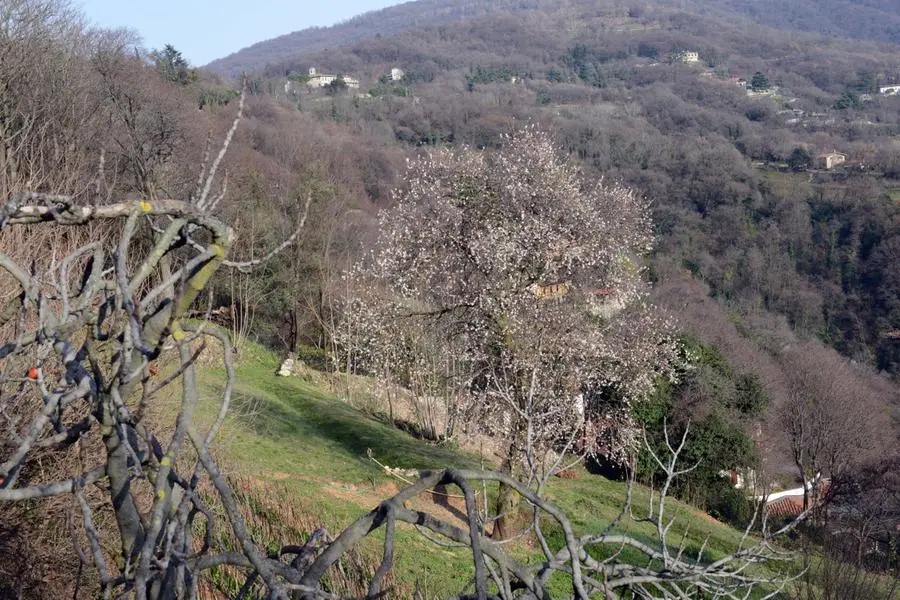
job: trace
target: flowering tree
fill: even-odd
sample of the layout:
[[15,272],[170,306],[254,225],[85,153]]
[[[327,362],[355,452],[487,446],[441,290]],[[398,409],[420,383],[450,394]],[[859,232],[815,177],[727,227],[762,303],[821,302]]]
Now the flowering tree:
[[651,249],[652,237],[647,205],[632,191],[615,183],[588,182],[560,155],[545,132],[532,127],[504,139],[501,150],[489,153],[465,149],[436,151],[409,165],[406,190],[398,192],[396,207],[382,215],[379,243],[371,256],[352,275],[354,294],[348,313],[353,325],[346,336],[358,350],[358,363],[372,373],[405,384],[415,380],[434,381],[451,388],[456,410],[466,408],[477,414],[485,432],[507,439],[506,469],[518,474],[544,471],[548,450],[560,457],[573,450],[597,452],[622,460],[634,445],[636,428],[629,415],[629,406],[647,394],[658,374],[667,373],[676,351],[671,326],[648,307],[640,257]]

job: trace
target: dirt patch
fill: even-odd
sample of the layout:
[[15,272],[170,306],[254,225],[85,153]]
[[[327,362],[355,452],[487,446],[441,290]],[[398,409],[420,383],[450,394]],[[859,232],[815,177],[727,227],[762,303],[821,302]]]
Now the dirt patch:
[[[332,480],[317,477],[305,476],[276,471],[268,471],[253,479],[255,486],[265,487],[266,480],[283,482],[298,481],[315,484],[330,497],[366,508],[374,508],[381,502],[394,496],[408,484],[400,480],[385,482],[375,487]],[[459,527],[468,527],[464,497],[456,487],[439,486],[431,490],[425,491],[406,502],[406,508],[426,512],[443,521]],[[480,498],[476,497],[477,507],[482,508]]]

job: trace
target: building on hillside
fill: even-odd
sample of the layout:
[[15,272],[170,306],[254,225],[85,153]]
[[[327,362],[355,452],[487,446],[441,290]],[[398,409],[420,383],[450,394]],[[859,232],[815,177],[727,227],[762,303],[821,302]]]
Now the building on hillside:
[[309,77],[306,83],[310,87],[319,88],[323,88],[328,86],[338,79],[342,78],[347,87],[357,89],[361,86],[359,80],[351,77],[331,74],[318,73],[314,66],[309,69]]
[[535,297],[543,299],[556,299],[567,295],[571,289],[571,285],[566,282],[564,282],[546,285],[536,284],[529,285],[529,289]]
[[[764,512],[768,517],[785,518],[796,518],[804,512],[804,486],[757,498],[765,501]],[[826,478],[809,482],[805,486],[809,503],[814,508],[823,505],[827,499],[830,486],[830,479]]]
[[695,51],[682,51],[671,54],[672,62],[680,62],[685,64],[698,63],[700,60],[699,53]]
[[614,288],[602,288],[589,291],[588,311],[593,315],[605,319],[610,319],[626,308],[626,298]]
[[758,475],[754,469],[746,468],[734,468],[732,469],[719,471],[718,475],[728,480],[734,489],[744,489],[755,492],[760,487],[761,483]]
[[395,67],[391,69],[390,76],[391,80],[396,82],[403,80],[405,76],[405,72],[399,68]]
[[885,95],[900,95],[900,84],[891,84],[893,85],[881,86],[879,89],[880,94]]
[[847,159],[847,155],[840,153],[835,150],[818,155],[819,164],[828,171],[840,165],[845,163]]

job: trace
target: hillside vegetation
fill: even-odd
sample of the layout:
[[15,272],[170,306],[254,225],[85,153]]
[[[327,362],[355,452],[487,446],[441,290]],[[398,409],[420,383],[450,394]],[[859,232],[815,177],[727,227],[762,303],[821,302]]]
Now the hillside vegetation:
[[[551,2],[547,0],[512,1],[508,0],[453,0],[449,1],[422,0],[409,2],[364,14],[334,26],[306,29],[263,41],[212,62],[206,68],[231,76],[306,54],[353,44],[369,39],[448,24],[464,20],[484,20],[505,13],[525,16],[529,13],[555,11],[561,7],[578,9],[578,2]],[[740,1],[736,0],[714,0],[702,2],[687,0],[671,0],[654,3],[634,2],[626,7],[634,14],[652,12],[657,4],[689,14],[709,15],[726,20],[739,27],[754,24],[831,36],[900,43],[900,19],[893,4],[887,0],[830,0],[823,2],[812,0],[793,0],[787,4],[765,0]]]
[[[892,39],[897,11],[887,4],[852,3],[826,7],[796,3],[775,7],[757,3],[645,3],[615,6],[575,1],[562,3],[445,3],[460,19],[445,21],[429,3],[404,4],[330,29],[336,41],[353,28],[353,42],[293,51],[290,44],[307,39],[304,32],[258,45],[251,82],[262,98],[276,98],[279,114],[307,132],[329,131],[316,142],[317,163],[339,166],[343,183],[335,187],[323,172],[304,174],[302,188],[314,190],[322,216],[356,203],[362,192],[375,208],[391,207],[390,187],[403,182],[403,159],[443,145],[497,148],[503,135],[531,122],[546,128],[589,176],[624,182],[651,201],[657,244],[652,261],[653,301],[672,311],[687,338],[721,353],[727,366],[706,365],[641,417],[660,426],[663,417],[702,423],[709,446],[696,448],[711,468],[678,491],[709,510],[741,513],[714,475],[719,469],[755,465],[789,486],[801,471],[850,477],[867,464],[891,465],[898,450],[900,286],[895,266],[900,242],[899,98],[880,89],[900,80]],[[358,212],[350,222],[331,221],[311,251],[328,260],[311,261],[306,300],[258,305],[258,334],[299,350],[303,344],[329,348],[333,319],[346,291],[332,277],[378,235]],[[820,396],[827,424],[815,437],[832,449],[829,467],[801,451],[789,432],[795,405],[805,392]],[[360,89],[308,88],[303,81],[310,67],[359,79]],[[737,407],[748,382],[758,382],[762,410],[743,414]],[[847,164],[826,170],[821,156],[837,149]],[[298,138],[266,153],[276,157],[304,144]],[[349,164],[342,157],[368,147],[366,159]],[[697,51],[698,62],[682,62],[684,51]],[[395,82],[388,74],[400,68],[404,76]],[[342,198],[347,185],[361,191]],[[279,299],[281,290],[261,284]],[[254,121],[260,132],[275,130]]]
[[[320,526],[335,534],[405,485],[403,478],[387,474],[381,465],[405,468],[475,467],[490,459],[421,441],[348,405],[344,400],[298,377],[274,377],[279,362],[275,354],[250,344],[238,369],[234,413],[224,427],[217,453],[246,498],[248,512],[262,542],[275,545],[286,539],[304,539]],[[437,547],[412,528],[402,529],[398,542],[403,548],[396,561],[391,597],[410,598],[417,589],[425,597],[444,598],[460,590],[472,576],[471,555],[462,550]],[[627,486],[578,469],[576,479],[554,478],[545,495],[567,512],[578,532],[601,531],[621,513]],[[686,534],[686,548],[695,554],[703,547],[705,560],[718,559],[738,544],[742,533],[677,500],[669,509],[676,519],[672,539],[679,540]],[[441,493],[416,498],[413,506],[460,520],[461,499]],[[634,535],[650,544],[655,534],[652,523],[637,523],[627,516],[615,531]],[[202,375],[203,386],[214,400],[220,393],[221,371],[206,369]],[[634,491],[634,514],[643,515],[651,492],[639,484]],[[360,550],[364,565],[375,560],[383,538],[379,535]],[[528,537],[515,542],[515,554],[527,556],[539,553],[535,539]],[[333,583],[352,593],[358,583],[350,577]],[[227,592],[233,583],[227,576],[219,581],[220,591]],[[548,533],[557,545],[560,533],[549,524]],[[625,560],[639,560],[640,555],[625,552]]]
[[[520,12],[500,11],[472,20],[418,28],[269,65],[250,82],[261,93],[250,113],[249,134],[267,142],[257,147],[272,160],[298,152],[305,164],[322,165],[299,176],[300,187],[314,191],[316,219],[328,218],[319,239],[308,240],[306,251],[323,258],[307,261],[306,301],[281,299],[286,287],[259,282],[279,300],[259,307],[257,330],[294,348],[299,342],[322,345],[338,289],[327,283],[370,226],[359,211],[349,220],[334,220],[334,213],[354,207],[391,205],[389,189],[401,180],[403,159],[427,147],[448,144],[493,147],[503,133],[529,122],[544,124],[591,176],[626,182],[651,201],[658,242],[653,263],[656,301],[676,313],[688,334],[722,348],[736,366],[759,376],[771,401],[763,429],[770,460],[786,469],[776,412],[788,396],[791,376],[780,368],[780,354],[808,339],[822,342],[808,357],[811,365],[826,359],[831,347],[859,363],[858,369],[896,373],[900,349],[895,332],[900,327],[895,263],[900,208],[890,195],[898,186],[897,97],[880,95],[877,88],[897,77],[889,47],[742,25],[710,15],[676,11],[665,6],[601,7],[573,2]],[[890,427],[897,401],[892,382],[871,372],[861,394],[882,406],[872,419]],[[360,91],[308,90],[297,75],[312,67],[361,78]],[[818,154],[835,149],[848,156],[849,165],[830,172],[820,167]],[[701,60],[693,65],[668,60],[682,49],[697,48]],[[735,79],[751,81],[757,72],[768,87],[751,96]],[[268,195],[299,184],[286,170],[282,182],[266,181]],[[405,71],[402,81],[392,82],[383,76],[394,66]],[[872,436],[892,446],[896,434]],[[280,126],[305,132],[292,139]],[[348,161],[365,146],[366,156]]]

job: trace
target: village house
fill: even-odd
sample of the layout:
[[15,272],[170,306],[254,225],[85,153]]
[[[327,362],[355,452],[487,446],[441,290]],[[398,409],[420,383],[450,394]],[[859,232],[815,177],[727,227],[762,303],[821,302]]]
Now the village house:
[[405,76],[405,72],[399,68],[395,67],[391,69],[390,77],[392,81],[397,82],[402,80]]
[[[311,67],[309,70],[309,77],[306,83],[310,87],[319,88],[323,88],[330,85],[341,76],[341,75],[318,73],[316,67]],[[358,79],[346,76],[343,76],[343,80],[347,87],[357,89],[360,87],[360,83]]]
[[885,95],[900,95],[900,84],[891,84],[893,85],[881,86],[879,89],[880,94]]
[[831,170],[835,167],[845,163],[847,159],[846,155],[835,150],[818,155],[818,158],[820,165],[827,170]]

